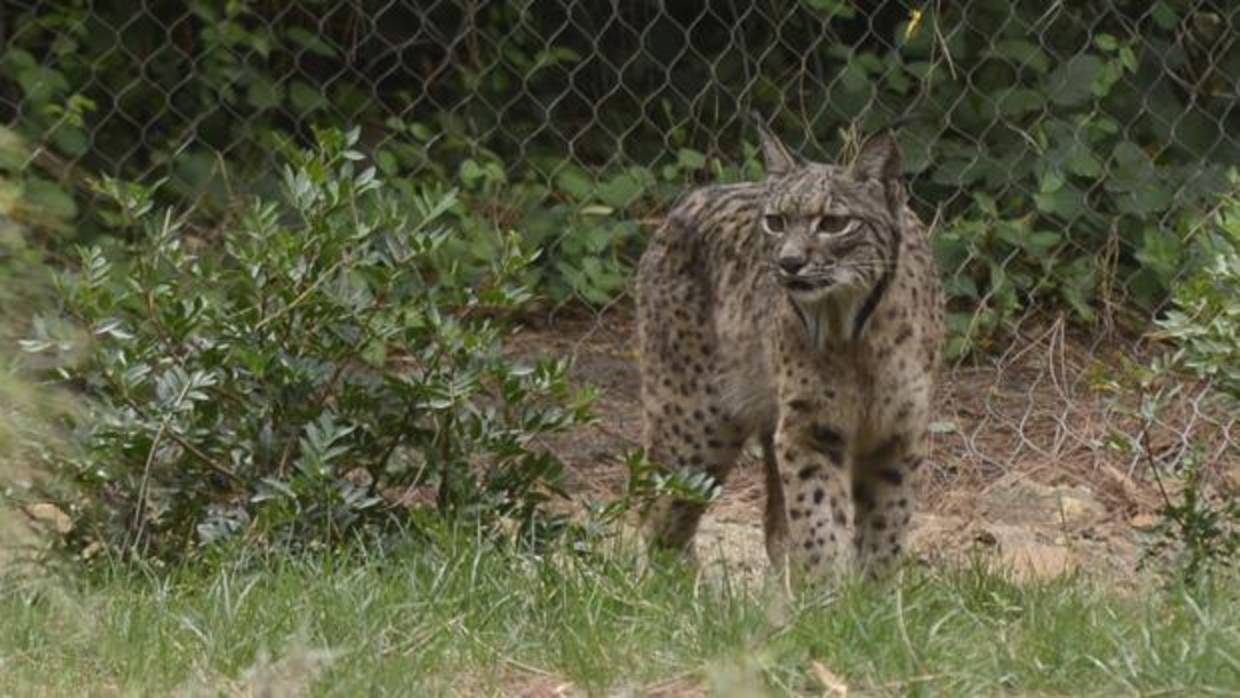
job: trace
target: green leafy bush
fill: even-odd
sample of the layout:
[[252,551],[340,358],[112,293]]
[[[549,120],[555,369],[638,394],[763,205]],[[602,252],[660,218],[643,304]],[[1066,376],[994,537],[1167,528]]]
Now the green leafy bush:
[[1200,237],[1198,255],[1201,259],[1199,270],[1178,285],[1173,295],[1174,307],[1157,323],[1162,337],[1174,341],[1178,347],[1173,363],[1212,381],[1222,394],[1240,406],[1240,196],[1233,194],[1225,199],[1214,224]]
[[[456,265],[465,280],[485,269],[488,261],[500,252],[501,241],[489,233],[497,224],[520,231],[523,246],[542,251],[538,262],[525,267],[523,279],[554,303],[575,302],[601,306],[614,299],[627,287],[631,265],[641,251],[639,225],[635,218],[648,198],[646,188],[649,175],[641,168],[631,167],[598,184],[578,167],[561,162],[559,175],[552,176],[550,187],[537,175],[510,182],[498,160],[466,159],[456,176],[462,187],[460,204],[452,210],[462,234],[446,242],[440,250],[441,266]],[[419,177],[408,180],[414,184],[426,178]]]
[[[203,545],[240,536],[259,543],[333,544],[366,527],[406,520],[412,507],[476,520],[489,529],[547,534],[557,521],[543,509],[562,467],[555,457],[537,446],[537,438],[586,420],[588,396],[570,393],[563,359],[525,365],[500,355],[504,330],[491,318],[518,307],[531,297],[518,278],[534,259],[507,235],[487,272],[472,285],[455,285],[435,267],[435,253],[457,233],[447,224],[456,193],[424,188],[411,197],[393,195],[373,168],[358,167],[357,132],[323,131],[314,150],[289,149],[281,200],[257,198],[227,230],[195,233],[174,210],[156,207],[153,188],[107,179],[100,189],[120,207],[106,217],[134,242],[112,255],[96,247],[81,249],[79,269],[61,278],[63,319],[41,321],[27,351],[62,353],[64,381],[90,398],[88,414],[76,423],[82,451],[55,463],[55,472],[73,485],[59,494],[75,525],[67,544],[76,551],[105,549],[170,561],[191,554]],[[69,323],[88,328],[91,341],[74,345],[63,337]]]
[[[1233,176],[1233,193],[1224,198],[1218,213],[1199,237],[1196,252],[1198,270],[1177,287],[1173,295],[1174,306],[1158,323],[1160,337],[1174,342],[1176,349],[1155,366],[1157,375],[1186,371],[1208,381],[1215,389],[1219,408],[1228,414],[1240,409],[1240,195],[1240,178]],[[1216,491],[1202,447],[1186,453],[1170,474],[1180,478],[1180,494],[1175,498],[1168,493],[1157,464],[1152,469],[1164,498],[1157,538],[1149,552],[1175,551],[1180,573],[1191,581],[1217,568],[1234,567],[1240,554],[1240,502],[1233,493]],[[1159,395],[1146,413],[1157,414]]]

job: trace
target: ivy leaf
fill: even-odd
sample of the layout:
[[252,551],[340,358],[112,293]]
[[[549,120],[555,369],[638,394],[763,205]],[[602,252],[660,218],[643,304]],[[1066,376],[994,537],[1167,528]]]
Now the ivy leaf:
[[1042,47],[1035,43],[1022,39],[1004,39],[996,42],[994,50],[991,54],[1008,62],[1020,67],[1027,67],[1039,73],[1044,73],[1049,69],[1050,59]]
[[686,148],[681,148],[678,152],[677,160],[679,165],[683,168],[693,170],[698,170],[705,166],[706,162],[706,157],[701,152]]
[[1051,100],[1056,104],[1062,106],[1079,106],[1093,98],[1093,88],[1095,81],[1104,68],[1104,63],[1099,57],[1089,54],[1077,54],[1050,73],[1046,80],[1045,89]]
[[265,76],[260,75],[252,77],[247,90],[247,102],[259,110],[273,109],[279,107],[283,98],[283,90],[279,85]]
[[289,96],[290,104],[297,113],[303,115],[316,111],[326,106],[327,102],[321,92],[303,81],[297,80],[292,83],[289,89]]
[[595,187],[593,178],[587,175],[579,166],[568,164],[556,174],[556,187],[580,201],[588,200],[593,192]]
[[614,208],[624,208],[634,203],[645,192],[648,177],[644,176],[634,168],[630,168],[620,174],[608,179],[600,186],[598,194],[600,200],[605,204]]
[[287,38],[306,51],[325,58],[337,58],[337,50],[314,34],[301,27],[293,27],[286,32]]
[[69,84],[62,72],[43,66],[35,65],[20,70],[17,74],[17,81],[30,101],[37,103],[47,102],[69,90]]

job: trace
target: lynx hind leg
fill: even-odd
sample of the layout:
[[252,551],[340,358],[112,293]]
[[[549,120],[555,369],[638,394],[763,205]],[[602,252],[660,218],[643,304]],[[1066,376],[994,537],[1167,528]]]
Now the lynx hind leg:
[[910,525],[914,503],[914,476],[922,461],[920,450],[907,447],[908,440],[903,437],[893,437],[874,452],[859,460],[853,476],[853,499],[855,508],[854,549],[860,570],[870,579],[882,578],[895,567],[904,551],[905,541]]

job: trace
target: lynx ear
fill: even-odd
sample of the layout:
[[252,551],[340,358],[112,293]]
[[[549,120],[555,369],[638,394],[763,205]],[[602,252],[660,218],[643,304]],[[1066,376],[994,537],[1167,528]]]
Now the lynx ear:
[[763,120],[757,112],[751,112],[751,118],[758,130],[764,159],[765,167],[768,177],[782,176],[798,166],[798,161],[781,141],[768,129]]
[[885,131],[867,139],[851,166],[852,175],[859,179],[872,179],[884,182],[890,182],[900,179],[902,172],[902,155],[898,144],[890,131]]

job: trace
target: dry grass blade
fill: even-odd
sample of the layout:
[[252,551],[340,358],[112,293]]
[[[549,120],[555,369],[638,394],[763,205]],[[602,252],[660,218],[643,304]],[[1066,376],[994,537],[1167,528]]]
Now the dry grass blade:
[[811,668],[813,676],[817,680],[824,690],[823,698],[847,698],[849,694],[849,688],[842,678],[828,669],[819,662],[815,660],[811,662]]

